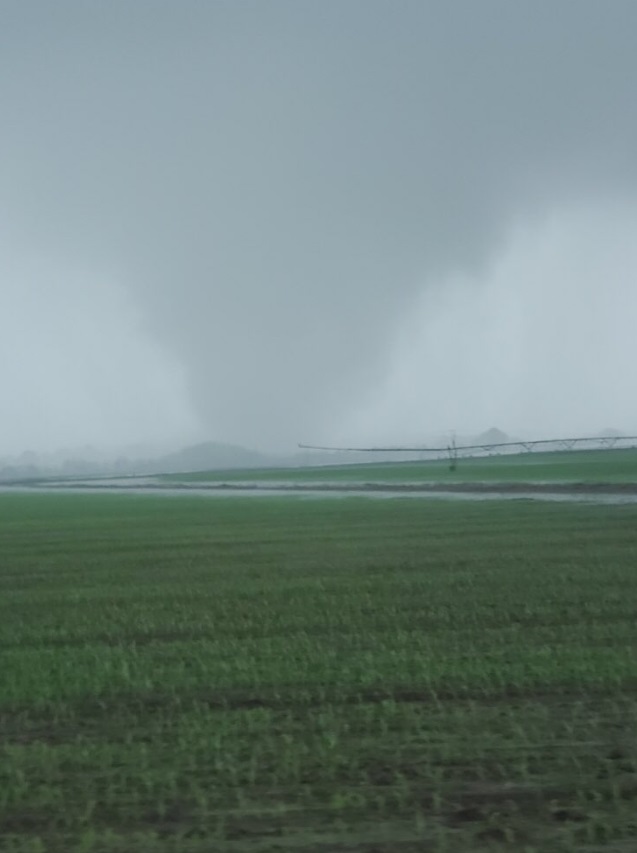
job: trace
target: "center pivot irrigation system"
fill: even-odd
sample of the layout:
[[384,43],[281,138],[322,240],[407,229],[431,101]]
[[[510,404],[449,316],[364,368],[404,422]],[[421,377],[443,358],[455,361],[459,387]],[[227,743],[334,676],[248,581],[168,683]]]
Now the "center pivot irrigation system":
[[637,436],[609,436],[562,438],[527,441],[513,441],[465,445],[457,445],[453,435],[449,444],[444,447],[393,446],[381,447],[342,447],[299,444],[299,449],[330,452],[379,453],[408,453],[419,454],[421,459],[426,454],[436,458],[448,457],[451,470],[455,470],[459,458],[472,458],[490,455],[529,453],[538,450],[547,452],[631,448],[637,447]]

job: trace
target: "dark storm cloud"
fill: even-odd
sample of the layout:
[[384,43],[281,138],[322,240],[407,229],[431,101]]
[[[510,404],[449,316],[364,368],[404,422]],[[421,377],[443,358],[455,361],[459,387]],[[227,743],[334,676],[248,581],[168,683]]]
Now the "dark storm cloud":
[[14,244],[112,277],[129,289],[149,333],[184,366],[195,409],[211,436],[265,446],[326,433],[380,378],[391,341],[421,290],[451,274],[471,275],[490,267],[520,221],[540,220],[554,209],[636,193],[637,114],[633,106],[637,67],[633,41],[637,26],[637,5],[630,0],[531,2],[503,0],[424,2],[361,0],[310,2],[34,2],[0,3],[0,97],[3,119],[0,140],[0,219]]

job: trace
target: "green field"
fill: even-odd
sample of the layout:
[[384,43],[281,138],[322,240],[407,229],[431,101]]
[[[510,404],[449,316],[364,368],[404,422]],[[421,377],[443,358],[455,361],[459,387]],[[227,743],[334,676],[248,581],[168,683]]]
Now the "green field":
[[580,451],[545,453],[530,453],[466,459],[460,459],[456,471],[450,472],[448,460],[413,462],[328,465],[317,467],[216,471],[163,475],[162,479],[171,482],[249,481],[384,482],[443,482],[456,483],[489,481],[508,483],[517,481],[526,482],[548,481],[577,483],[596,482],[616,483],[637,482],[637,449]]
[[390,853],[500,851],[634,851],[637,823],[637,508],[513,502],[464,503],[405,500],[210,499],[100,495],[0,495],[0,849],[5,853],[208,853],[212,851],[256,851]]

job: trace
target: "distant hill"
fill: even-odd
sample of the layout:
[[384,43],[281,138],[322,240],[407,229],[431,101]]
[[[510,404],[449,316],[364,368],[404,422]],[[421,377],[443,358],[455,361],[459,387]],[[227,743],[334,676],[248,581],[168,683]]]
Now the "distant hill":
[[501,444],[511,442],[516,440],[497,428],[493,427],[477,436],[473,440],[474,444],[478,445]]
[[612,428],[607,428],[597,433],[596,437],[603,438],[619,438],[623,437],[624,433],[616,429]]
[[165,473],[193,472],[219,469],[263,467],[273,463],[267,455],[239,446],[215,442],[206,442],[188,447],[155,460],[153,466],[156,470]]

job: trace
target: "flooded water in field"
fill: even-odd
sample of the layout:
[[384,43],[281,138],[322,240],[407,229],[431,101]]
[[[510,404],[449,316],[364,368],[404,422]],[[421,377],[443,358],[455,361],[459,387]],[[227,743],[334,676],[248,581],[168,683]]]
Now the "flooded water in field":
[[471,490],[442,490],[384,486],[364,487],[325,486],[318,488],[291,483],[268,486],[230,484],[202,486],[198,485],[164,486],[149,480],[143,482],[110,481],[21,485],[0,485],[0,493],[76,494],[91,495],[97,494],[136,495],[175,497],[230,498],[287,498],[331,500],[348,498],[432,500],[463,501],[510,501],[515,500],[608,505],[637,504],[637,493],[623,492],[589,492],[580,490],[552,492],[535,490],[526,492],[520,489],[499,491]]

